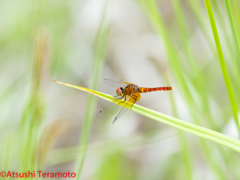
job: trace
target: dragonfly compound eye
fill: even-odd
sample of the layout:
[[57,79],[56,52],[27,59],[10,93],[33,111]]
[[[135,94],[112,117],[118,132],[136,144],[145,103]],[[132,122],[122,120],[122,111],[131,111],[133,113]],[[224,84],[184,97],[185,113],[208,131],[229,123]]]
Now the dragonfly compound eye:
[[122,88],[120,86],[119,88],[117,88],[116,92],[120,97],[122,94]]

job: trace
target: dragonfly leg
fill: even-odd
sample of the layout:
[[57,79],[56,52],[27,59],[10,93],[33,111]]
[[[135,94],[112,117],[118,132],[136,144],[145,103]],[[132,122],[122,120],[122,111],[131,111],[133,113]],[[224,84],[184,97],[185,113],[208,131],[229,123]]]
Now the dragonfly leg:
[[120,99],[125,98],[125,100],[122,102],[117,103],[120,104],[126,101],[126,97],[124,94],[122,97],[118,98],[115,99]]
[[[120,104],[126,102],[126,96],[124,96],[124,101],[117,103]],[[121,99],[122,99],[122,98],[121,97]]]
[[120,95],[116,95],[115,97],[114,95],[115,99],[121,99],[125,97],[125,101],[121,102],[117,103],[119,104],[122,103],[126,101],[126,96],[124,94],[122,97],[116,98]]
[[[123,97],[127,98],[126,97],[124,94],[122,97],[118,98],[115,99],[122,99]],[[118,96],[113,96],[115,97],[119,96],[117,95]]]

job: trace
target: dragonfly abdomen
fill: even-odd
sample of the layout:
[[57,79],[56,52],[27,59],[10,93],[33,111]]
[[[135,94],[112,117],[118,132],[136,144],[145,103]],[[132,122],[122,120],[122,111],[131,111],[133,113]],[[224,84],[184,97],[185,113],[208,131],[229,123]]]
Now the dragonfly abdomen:
[[158,87],[152,88],[140,87],[139,89],[140,93],[144,93],[156,91],[168,91],[174,89],[171,87]]

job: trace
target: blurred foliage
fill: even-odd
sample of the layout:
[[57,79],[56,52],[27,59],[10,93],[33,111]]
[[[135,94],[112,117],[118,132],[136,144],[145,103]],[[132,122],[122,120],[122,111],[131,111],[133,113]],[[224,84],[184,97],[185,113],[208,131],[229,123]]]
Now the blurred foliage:
[[140,179],[240,179],[239,167],[238,153],[222,146],[178,131],[171,127],[151,120],[141,115],[130,112],[126,114],[112,126],[112,119],[99,120],[99,110],[104,109],[105,103],[83,92],[54,84],[51,79],[57,80],[111,94],[115,94],[115,89],[111,89],[102,83],[102,79],[107,78],[118,80],[122,79],[144,87],[171,85],[175,91],[144,94],[138,104],[172,116],[238,139],[237,123],[239,118],[240,96],[240,65],[239,56],[240,2],[236,0],[225,1],[209,0],[202,1],[180,0],[138,0],[132,1],[122,0],[56,1],[40,0],[34,1],[0,0],[0,7],[0,108],[0,120],[1,144],[0,169],[6,171],[24,172],[41,170],[47,172],[75,172],[80,179]]

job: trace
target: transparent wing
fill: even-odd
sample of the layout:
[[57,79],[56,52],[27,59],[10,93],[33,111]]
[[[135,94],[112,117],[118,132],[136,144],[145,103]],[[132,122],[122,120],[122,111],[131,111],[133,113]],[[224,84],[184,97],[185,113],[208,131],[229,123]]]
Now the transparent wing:
[[116,88],[121,87],[125,88],[129,83],[122,81],[117,81],[109,79],[104,79],[104,83],[109,86],[112,87]]
[[127,110],[132,108],[133,104],[138,101],[141,97],[140,93],[139,92],[135,92],[130,95],[132,96],[128,96],[128,97],[125,102],[123,102],[124,104],[122,108],[115,118],[114,117],[113,123],[123,115]]
[[112,123],[113,123],[123,115],[128,109],[125,107],[128,103],[124,103],[127,104],[123,107],[122,108],[115,118],[114,119]]

